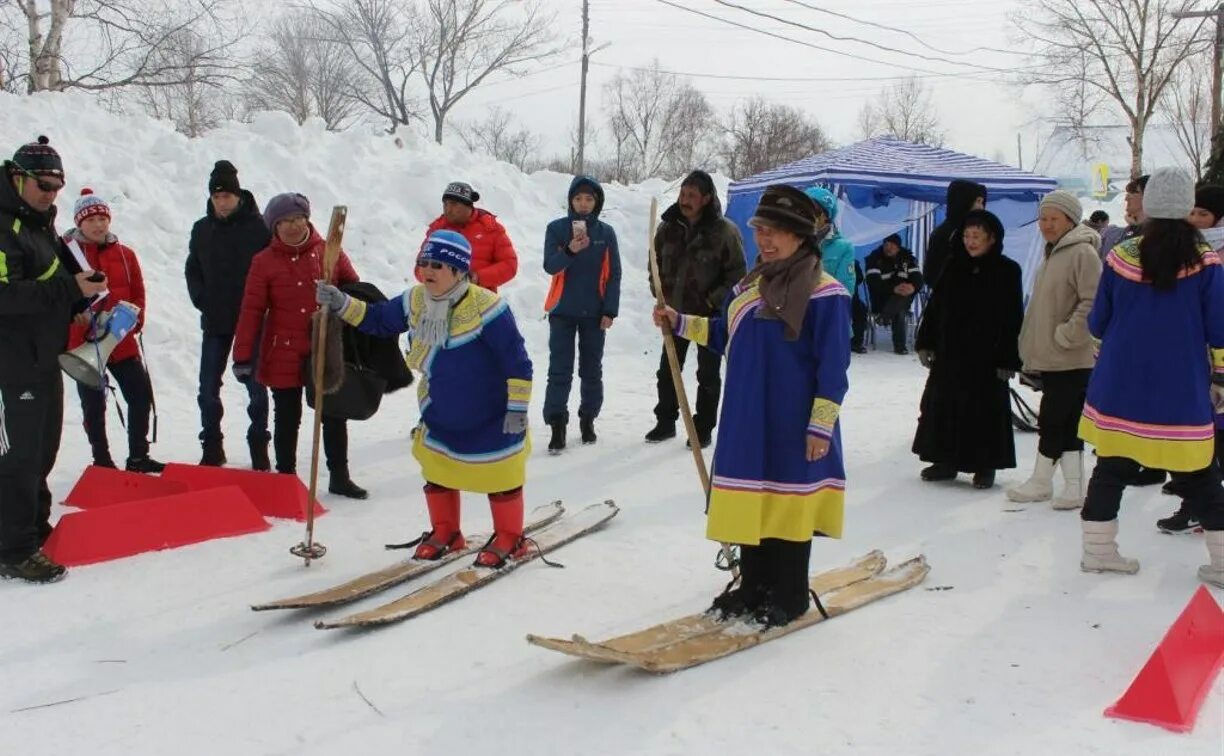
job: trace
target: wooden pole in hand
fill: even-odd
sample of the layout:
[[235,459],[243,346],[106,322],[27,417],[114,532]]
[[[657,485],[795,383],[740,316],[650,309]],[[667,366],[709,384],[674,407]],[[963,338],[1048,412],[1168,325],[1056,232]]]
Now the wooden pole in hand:
[[[314,347],[313,381],[314,413],[312,450],[305,540],[291,549],[291,553],[304,559],[305,566],[309,567],[312,559],[322,558],[327,548],[313,540],[315,505],[318,488],[319,461],[324,397],[324,376],[327,328],[331,314],[326,306],[321,306]],[[334,206],[332,213],[322,262],[323,280],[332,283],[336,265],[339,258],[347,211],[346,206]]]
[[[696,430],[683,379],[673,334],[670,328],[664,326],[662,330],[665,349],[676,394],[688,441],[702,486],[703,493],[708,503],[711,486],[710,478]],[[650,273],[656,298],[656,305],[662,307],[666,305],[659,268],[657,251],[654,242],[656,229],[658,205],[657,199],[652,198],[650,212],[648,245]],[[734,567],[733,555],[730,544],[721,543],[722,554],[728,565],[732,565],[732,574],[738,577],[738,569]]]

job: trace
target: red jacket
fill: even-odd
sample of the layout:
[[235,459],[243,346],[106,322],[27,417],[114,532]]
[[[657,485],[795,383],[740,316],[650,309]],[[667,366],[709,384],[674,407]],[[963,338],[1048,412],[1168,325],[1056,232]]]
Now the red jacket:
[[[293,388],[304,386],[302,367],[311,352],[311,317],[318,307],[315,300],[316,280],[322,279],[322,258],[326,242],[311,225],[310,238],[300,247],[289,246],[274,236],[269,246],[253,258],[247,278],[235,336],[232,359],[236,363],[251,363],[257,337],[259,341],[256,381],[270,388]],[[358,277],[347,255],[341,251],[332,282],[340,285],[358,282]]]
[[[494,291],[514,278],[517,272],[518,262],[516,253],[505,229],[493,214],[477,208],[468,223],[462,226],[453,225],[443,216],[438,217],[428,228],[426,237],[438,230],[453,230],[463,235],[472,246],[471,270],[476,273],[477,283],[482,287]],[[418,270],[416,279],[421,280]]]
[[[115,347],[108,360],[111,364],[140,356],[136,336],[142,329],[146,313],[146,295],[142,272],[134,251],[122,244],[112,235],[107,243],[98,245],[88,241],[75,230],[64,237],[65,243],[75,242],[83,252],[90,268],[104,273],[108,281],[108,296],[93,305],[91,309],[96,312],[107,312],[123,300],[141,308],[136,328]],[[86,328],[75,324],[70,326],[68,348],[73,349],[84,343]]]

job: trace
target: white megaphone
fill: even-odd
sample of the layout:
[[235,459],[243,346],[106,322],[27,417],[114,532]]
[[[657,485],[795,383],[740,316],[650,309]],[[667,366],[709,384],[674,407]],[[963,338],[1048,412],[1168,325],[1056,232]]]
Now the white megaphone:
[[80,383],[90,388],[102,389],[105,369],[110,355],[117,345],[132,332],[138,322],[140,308],[124,300],[110,310],[99,315],[90,333],[86,335],[85,343],[59,356],[59,363],[64,372]]

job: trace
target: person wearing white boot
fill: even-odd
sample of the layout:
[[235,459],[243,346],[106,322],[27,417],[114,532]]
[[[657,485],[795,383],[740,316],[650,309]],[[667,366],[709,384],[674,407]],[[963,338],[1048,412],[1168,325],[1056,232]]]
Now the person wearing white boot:
[[1083,533],[1083,571],[1135,573],[1139,564],[1117,553],[1118,514],[1125,486],[1135,483],[1140,468],[1168,470],[1179,493],[1204,526],[1211,563],[1199,569],[1199,579],[1224,587],[1224,486],[1214,456],[1214,412],[1224,401],[1224,272],[1220,258],[1185,219],[1195,204],[1193,179],[1182,169],[1159,169],[1150,178],[1143,198],[1146,220],[1140,236],[1125,241],[1109,252],[1088,323],[1093,336],[1101,340],[1099,359],[1091,377],[1080,426],[1080,437],[1097,448],[1098,457],[1081,514]]
[[[1095,356],[1087,321],[1096,293],[1102,268],[1097,251],[1100,241],[1097,232],[1081,223],[1083,212],[1078,198],[1062,190],[1049,193],[1040,203],[1038,225],[1045,242],[1044,258],[1037,271],[1019,339],[1020,353],[1026,373],[1039,373],[1042,384],[1042,398],[1039,411],[1039,442],[1033,473],[1027,481],[1007,491],[1007,498],[1014,502],[1052,501],[1053,509],[1077,509],[1083,504],[1083,443],[1077,431]],[[1064,487],[1055,499],[1053,479],[1057,468],[1062,471]]]

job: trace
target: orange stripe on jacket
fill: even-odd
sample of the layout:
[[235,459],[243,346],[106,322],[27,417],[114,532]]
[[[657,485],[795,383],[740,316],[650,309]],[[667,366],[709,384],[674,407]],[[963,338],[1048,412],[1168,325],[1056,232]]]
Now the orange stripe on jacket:
[[[544,305],[545,313],[551,312],[559,303],[565,287],[565,269],[553,275]],[[610,250],[606,249],[602,261],[599,280],[599,293],[601,298],[605,296],[607,283],[611,275]]]

